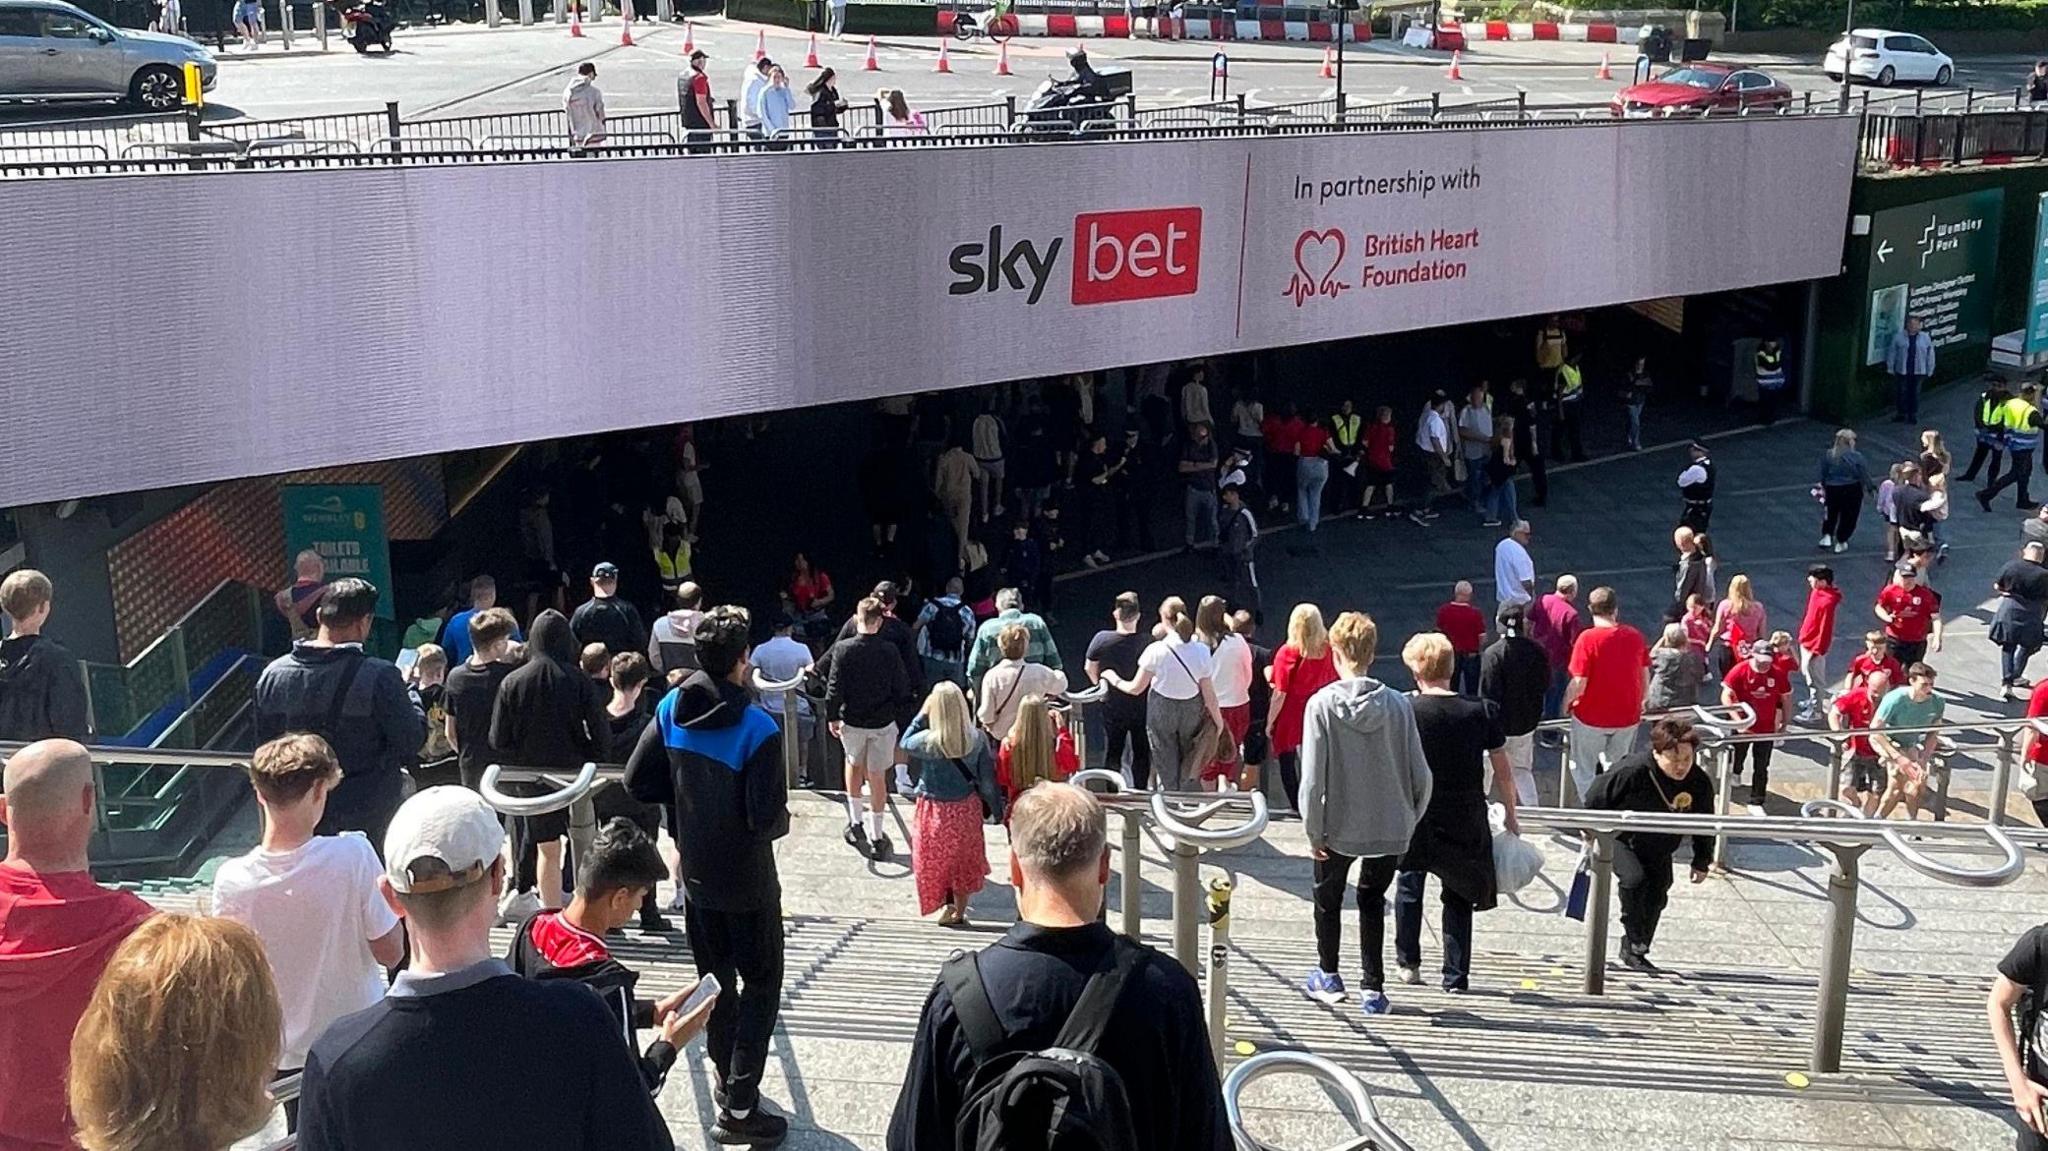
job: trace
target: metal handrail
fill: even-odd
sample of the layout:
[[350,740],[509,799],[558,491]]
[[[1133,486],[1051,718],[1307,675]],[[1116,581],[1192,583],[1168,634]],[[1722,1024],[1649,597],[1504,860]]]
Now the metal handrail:
[[[1166,792],[1152,792],[1148,809],[1154,822],[1177,842],[1210,849],[1236,848],[1260,837],[1268,827],[1269,813],[1265,795],[1260,791],[1233,793],[1189,811],[1175,812],[1171,802],[1175,797]],[[1214,829],[1197,826],[1200,822],[1234,805],[1239,796],[1249,799],[1252,810],[1244,822],[1232,828]]]
[[[2014,880],[2024,871],[2025,862],[2016,843],[2004,828],[1993,824],[1976,825],[2004,855],[1999,866],[1983,871],[1970,870],[1938,861],[1924,854],[1890,823],[1883,821],[1884,843],[1894,851],[1908,867],[1931,878],[1961,886],[1986,887],[2001,886]],[[1801,806],[1802,817],[1860,820],[1868,819],[1859,808],[1834,798],[1809,800]]]
[[371,146],[373,151],[386,151],[397,152],[402,150],[404,146],[415,144],[459,144],[463,150],[475,150],[477,146],[472,138],[462,135],[419,135],[415,136],[384,136],[375,140]]
[[1247,1132],[1242,1111],[1241,1093],[1253,1082],[1274,1074],[1304,1074],[1341,1095],[1350,1105],[1356,1119],[1357,1131],[1365,1140],[1344,1144],[1345,1151],[1412,1151],[1410,1146],[1389,1128],[1379,1114],[1366,1087],[1355,1075],[1326,1057],[1302,1050],[1277,1050],[1258,1053],[1237,1064],[1223,1081],[1222,1088],[1228,1125],[1238,1151],[1280,1151],[1275,1146],[1256,1139]]
[[[1607,835],[1640,832],[1682,836],[1728,835],[1775,842],[1812,842],[1872,845],[1887,842],[1900,826],[1928,841],[1976,841],[1993,829],[1989,825],[1922,822],[1900,825],[1879,820],[1850,820],[1828,817],[1752,815],[1682,814],[1671,812],[1617,811],[1527,806],[1517,808],[1517,818],[1524,828]],[[1991,843],[2003,853],[2008,845],[2048,846],[2048,830],[2000,828]],[[1989,885],[1998,885],[2016,878],[2016,873]]]
[[495,763],[487,767],[479,783],[479,792],[492,807],[508,815],[530,818],[565,810],[587,795],[598,777],[598,763],[585,762],[573,780],[553,791],[539,796],[525,797],[506,795],[498,786],[505,769]]
[[[186,750],[139,748],[90,744],[86,749],[95,764],[183,766],[228,768],[244,771],[249,763],[248,754]],[[0,761],[12,756],[29,746],[29,742],[0,742]]]
[[196,712],[224,686],[239,668],[251,662],[262,664],[262,657],[254,655],[243,655],[230,664],[213,683],[174,718],[148,746],[152,749],[159,749],[163,740],[169,737],[185,720]]

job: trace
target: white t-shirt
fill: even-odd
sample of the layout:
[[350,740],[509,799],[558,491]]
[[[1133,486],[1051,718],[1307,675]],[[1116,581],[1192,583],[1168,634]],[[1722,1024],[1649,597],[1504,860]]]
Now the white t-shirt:
[[1214,681],[1219,707],[1226,708],[1248,705],[1254,665],[1254,658],[1249,645],[1242,636],[1232,634],[1225,637],[1213,652]]
[[1198,697],[1200,693],[1199,681],[1214,679],[1215,665],[1213,654],[1204,644],[1180,641],[1177,636],[1151,643],[1140,656],[1139,665],[1141,672],[1149,670],[1154,676],[1149,690],[1169,699],[1183,700]]
[[366,837],[359,832],[316,837],[292,852],[273,853],[260,848],[224,863],[216,875],[210,913],[247,925],[260,938],[272,968],[284,1014],[285,1032],[278,1062],[281,1071],[303,1067],[310,1044],[335,1020],[375,1004],[384,996],[387,980],[368,947],[370,941],[388,934],[399,921],[377,889],[381,866]]
[[1451,447],[1448,427],[1441,413],[1432,407],[1425,407],[1418,421],[1415,444],[1424,452],[1435,455],[1446,455]]
[[1531,596],[1523,584],[1534,581],[1533,561],[1525,547],[1510,535],[1497,544],[1495,556],[1495,577],[1497,589],[1497,600],[1500,605],[1530,602]]

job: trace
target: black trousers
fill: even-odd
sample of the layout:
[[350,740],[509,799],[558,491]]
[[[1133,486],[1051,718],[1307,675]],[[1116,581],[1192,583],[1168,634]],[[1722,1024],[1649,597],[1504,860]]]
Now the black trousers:
[[1613,875],[1619,892],[1624,943],[1645,952],[1652,943],[1674,879],[1672,856],[1667,853],[1638,854],[1629,844],[1617,839],[1614,846]]
[[1119,769],[1123,759],[1123,751],[1127,740],[1131,749],[1131,775],[1135,789],[1143,790],[1149,787],[1151,775],[1151,756],[1144,709],[1140,707],[1131,714],[1122,714],[1105,708],[1103,713],[1106,745],[1104,766],[1113,771]]
[[1971,461],[1965,470],[1958,478],[1962,482],[1974,481],[1979,471],[1988,460],[1989,466],[1986,483],[1995,483],[1999,476],[2003,459],[2003,448],[1977,440]]
[[2032,503],[2029,487],[2033,460],[2033,448],[2011,448],[2011,466],[2004,476],[1996,480],[1980,491],[1979,496],[1985,502],[1990,502],[2008,486],[2017,486],[2017,500],[2020,505]]
[[1533,501],[1536,506],[1547,506],[1548,491],[1546,455],[1533,450],[1522,456],[1523,461],[1527,464],[1532,483],[1532,493]]
[[1361,863],[1356,886],[1363,965],[1362,988],[1377,991],[1384,987],[1384,967],[1385,895],[1395,879],[1399,858],[1395,856],[1372,857],[1361,860],[1330,851],[1327,858],[1313,862],[1313,915],[1319,967],[1327,973],[1338,974],[1343,903],[1353,863]]
[[1587,459],[1581,428],[1581,410],[1584,400],[1560,401],[1557,406],[1557,421],[1553,439],[1553,453],[1566,460],[1583,462]]
[[1773,745],[1767,742],[1735,743],[1732,748],[1729,769],[1733,776],[1739,777],[1742,772],[1746,755],[1753,760],[1755,772],[1751,786],[1751,802],[1759,804],[1763,802],[1767,789],[1770,762],[1772,757]]
[[1291,808],[1297,814],[1301,812],[1300,793],[1300,753],[1298,749],[1278,753],[1277,758],[1280,770],[1282,785]]
[[1824,505],[1822,534],[1839,543],[1846,543],[1852,538],[1857,526],[1863,501],[1863,487],[1859,484],[1827,485],[1823,487]]
[[1684,501],[1678,525],[1689,527],[1697,532],[1708,530],[1713,508],[1712,499],[1700,501]]
[[759,1102],[760,1085],[770,1040],[778,1015],[784,972],[784,940],[780,909],[745,912],[727,912],[705,909],[693,898],[686,907],[686,931],[698,974],[716,974],[722,988],[706,1029],[707,1048],[727,1096],[728,1111],[751,1111]]

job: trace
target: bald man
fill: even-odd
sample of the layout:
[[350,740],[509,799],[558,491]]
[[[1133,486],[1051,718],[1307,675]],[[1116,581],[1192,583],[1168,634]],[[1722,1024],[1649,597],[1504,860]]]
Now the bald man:
[[91,759],[83,746],[68,739],[33,742],[6,762],[0,781],[0,819],[8,830],[8,853],[0,868],[0,1146],[15,1151],[67,1151],[74,1146],[63,1078],[72,1034],[111,952],[154,911],[134,895],[98,886],[88,872],[87,846],[94,826],[95,793]]
[[1486,618],[1473,603],[1474,587],[1469,581],[1461,580],[1454,585],[1451,599],[1439,608],[1435,618],[1436,630],[1451,640],[1455,658],[1454,663],[1453,690],[1476,697],[1479,691],[1481,652],[1484,645],[1486,630]]

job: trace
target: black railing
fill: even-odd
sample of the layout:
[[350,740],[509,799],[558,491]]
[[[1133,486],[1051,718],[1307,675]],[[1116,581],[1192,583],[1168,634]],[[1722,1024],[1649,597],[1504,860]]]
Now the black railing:
[[1929,168],[2048,159],[2048,106],[2019,109],[1881,114],[1873,113],[1863,117],[1858,155],[1866,167],[1880,169]]

